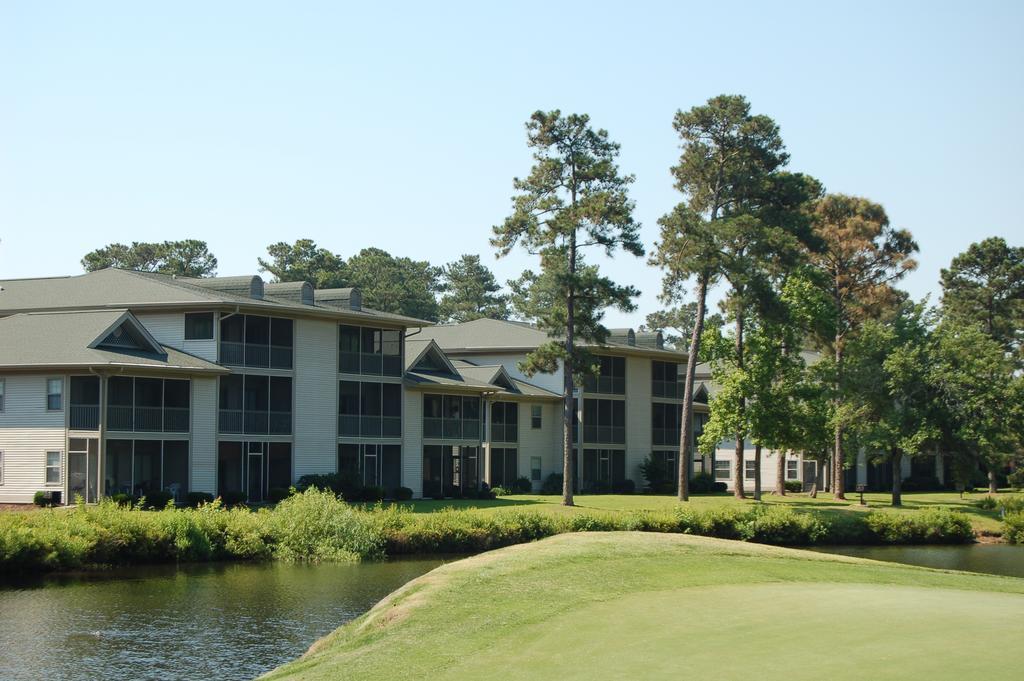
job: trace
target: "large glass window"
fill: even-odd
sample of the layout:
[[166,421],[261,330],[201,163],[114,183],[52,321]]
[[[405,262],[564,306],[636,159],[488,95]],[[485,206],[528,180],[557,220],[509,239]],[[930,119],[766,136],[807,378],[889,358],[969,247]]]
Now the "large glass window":
[[491,406],[491,416],[490,439],[494,442],[518,442],[518,404],[513,402],[494,402]]
[[220,377],[220,400],[219,433],[270,434],[290,434],[292,430],[292,378],[287,376],[245,375],[236,374]]
[[112,431],[131,432],[164,432],[187,433],[190,429],[190,381],[185,379],[134,378],[117,376],[108,379],[107,428]]
[[513,448],[490,447],[490,486],[510,487],[519,478],[518,467],[518,450]]
[[348,480],[357,481],[366,486],[377,486],[383,488],[388,497],[394,496],[396,490],[401,484],[401,446],[393,444],[366,444],[342,443],[338,446],[338,471]]
[[583,450],[582,492],[607,492],[615,490],[625,480],[625,450],[593,449],[588,448]]
[[679,404],[652,403],[652,441],[654,445],[678,445],[680,438],[680,408]]
[[479,448],[474,446],[425,445],[423,449],[423,492],[425,497],[441,498],[446,497],[457,497],[474,494],[479,484],[480,474],[479,468],[480,464]]
[[601,356],[597,358],[599,365],[598,375],[587,374],[584,381],[584,391],[593,393],[614,394],[625,394],[625,357]]
[[359,407],[360,401],[360,384],[355,381],[339,381],[339,422],[338,429],[339,435],[357,437],[360,433],[360,426],[359,419],[360,411]]
[[133,495],[132,474],[132,454],[133,442],[129,440],[107,440],[105,447],[106,456],[105,463],[105,483],[104,490],[107,495],[120,494]]
[[729,459],[715,459],[714,464],[714,476],[716,480],[729,480],[731,475],[731,465]]
[[652,396],[673,399],[682,399],[685,374],[680,371],[680,364],[657,361],[652,361]]
[[243,493],[243,471],[244,459],[242,442],[220,442],[218,448],[218,483],[217,488],[218,496],[223,496],[227,493]]
[[585,442],[598,443],[625,444],[625,402],[620,400],[584,399],[584,410],[583,421]]
[[275,489],[288,489],[292,483],[291,443],[285,443],[271,442],[268,449],[268,467],[267,480],[268,490]]
[[396,383],[379,383],[348,381],[339,381],[339,414],[338,431],[340,436],[382,437],[393,438],[401,436],[401,385]]
[[186,313],[184,319],[184,340],[213,340],[214,318],[213,312],[206,312],[204,313]]
[[97,430],[99,426],[100,398],[100,391],[99,378],[95,376],[71,376],[70,381],[70,400],[69,427],[73,430]]
[[371,375],[402,376],[402,331],[395,329],[387,329],[341,325],[339,332],[339,372],[346,373]]
[[189,490],[188,441],[163,441],[163,473],[162,484],[164,489],[171,492],[176,502],[184,502]]
[[274,318],[255,315],[232,314],[221,319],[220,362],[226,365],[262,368],[291,369],[293,365],[293,320],[285,318]]
[[464,439],[480,439],[480,397],[449,395],[444,396],[427,394],[424,397],[424,437],[431,438]]
[[135,440],[134,445],[134,468],[133,477],[136,496],[142,496],[154,492],[162,490],[161,479],[162,468],[161,463],[161,442],[157,440]]

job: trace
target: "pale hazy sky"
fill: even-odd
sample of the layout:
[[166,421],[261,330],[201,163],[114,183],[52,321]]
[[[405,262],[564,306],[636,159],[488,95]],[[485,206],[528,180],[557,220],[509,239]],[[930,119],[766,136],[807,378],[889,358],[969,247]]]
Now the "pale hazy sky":
[[[0,1],[0,278],[79,273],[82,254],[107,242],[199,238],[208,241],[224,275],[252,273],[267,244],[307,237],[345,256],[370,245],[440,265],[464,252],[481,253],[503,282],[534,263],[523,253],[495,263],[487,237],[508,212],[512,179],[530,168],[523,123],[536,108],[585,113],[622,145],[621,169],[638,177],[632,191],[646,247],[656,239],[657,219],[678,201],[668,170],[679,154],[671,116],[720,93],[740,93],[780,124],[795,169],[815,175],[832,191],[864,195],[883,204],[895,225],[911,229],[921,245],[920,269],[904,283],[915,297],[937,292],[938,270],[973,241],[996,234],[1023,245],[1024,2],[666,3],[621,2],[409,3],[271,2],[73,3]],[[644,290],[636,315],[609,314],[609,324],[638,324],[656,305],[660,274],[639,259],[621,256],[607,266],[612,275]]]

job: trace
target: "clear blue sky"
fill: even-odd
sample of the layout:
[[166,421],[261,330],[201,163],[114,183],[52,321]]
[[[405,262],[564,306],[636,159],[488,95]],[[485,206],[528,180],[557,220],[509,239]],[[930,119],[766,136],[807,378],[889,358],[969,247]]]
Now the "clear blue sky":
[[[307,237],[346,256],[368,245],[440,264],[467,252],[483,254],[503,282],[534,263],[523,253],[494,263],[488,233],[508,212],[512,178],[529,170],[523,123],[536,108],[588,113],[622,145],[621,168],[637,177],[633,192],[647,247],[656,237],[656,220],[679,200],[667,170],[679,155],[672,114],[721,93],[741,93],[780,124],[796,170],[814,174],[832,191],[864,195],[884,204],[894,224],[911,229],[921,245],[920,268],[904,285],[916,296],[937,292],[938,271],[971,242],[995,234],[1024,245],[1024,220],[1019,205],[1024,192],[1024,2],[993,2],[699,3],[363,3],[347,8],[336,2],[64,3],[0,2],[0,278],[78,273],[82,254],[109,241],[207,239],[224,275],[253,272],[268,243]],[[638,314],[608,316],[610,324],[637,323],[655,307],[660,275],[641,260],[623,256],[608,265],[612,275],[643,289]]]

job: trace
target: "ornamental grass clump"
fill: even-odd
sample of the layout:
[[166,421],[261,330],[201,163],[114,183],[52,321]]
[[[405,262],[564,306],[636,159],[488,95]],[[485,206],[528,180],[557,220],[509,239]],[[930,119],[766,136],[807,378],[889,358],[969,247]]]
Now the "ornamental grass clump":
[[384,540],[370,517],[374,511],[359,510],[338,499],[334,492],[311,487],[304,492],[290,497],[279,503],[273,511],[261,511],[268,519],[275,542],[273,555],[282,560],[312,562],[384,558]]

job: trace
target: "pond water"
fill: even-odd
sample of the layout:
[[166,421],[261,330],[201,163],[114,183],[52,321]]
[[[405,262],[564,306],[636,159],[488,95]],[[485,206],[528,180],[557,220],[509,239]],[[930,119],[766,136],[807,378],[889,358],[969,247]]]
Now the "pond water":
[[959,546],[860,546],[822,547],[814,549],[818,551],[878,560],[902,563],[933,568],[968,571],[1018,577],[1024,577],[1024,546],[1004,544],[976,544]]
[[13,583],[0,576],[0,631],[0,675],[4,680],[109,678],[198,679],[250,679],[302,654],[315,640],[361,614],[394,589],[442,563],[438,558],[349,565],[219,564],[182,567],[143,567],[92,574],[55,576]]
[[[138,678],[181,679],[250,679],[302,654],[315,640],[361,614],[394,589],[442,563],[440,557],[354,565],[212,564],[181,567],[142,567],[98,573],[44,577],[15,583],[0,582],[0,677],[14,681],[25,679]],[[822,551],[911,564],[1024,577],[1024,547],[1003,545],[907,547],[830,547]]]

